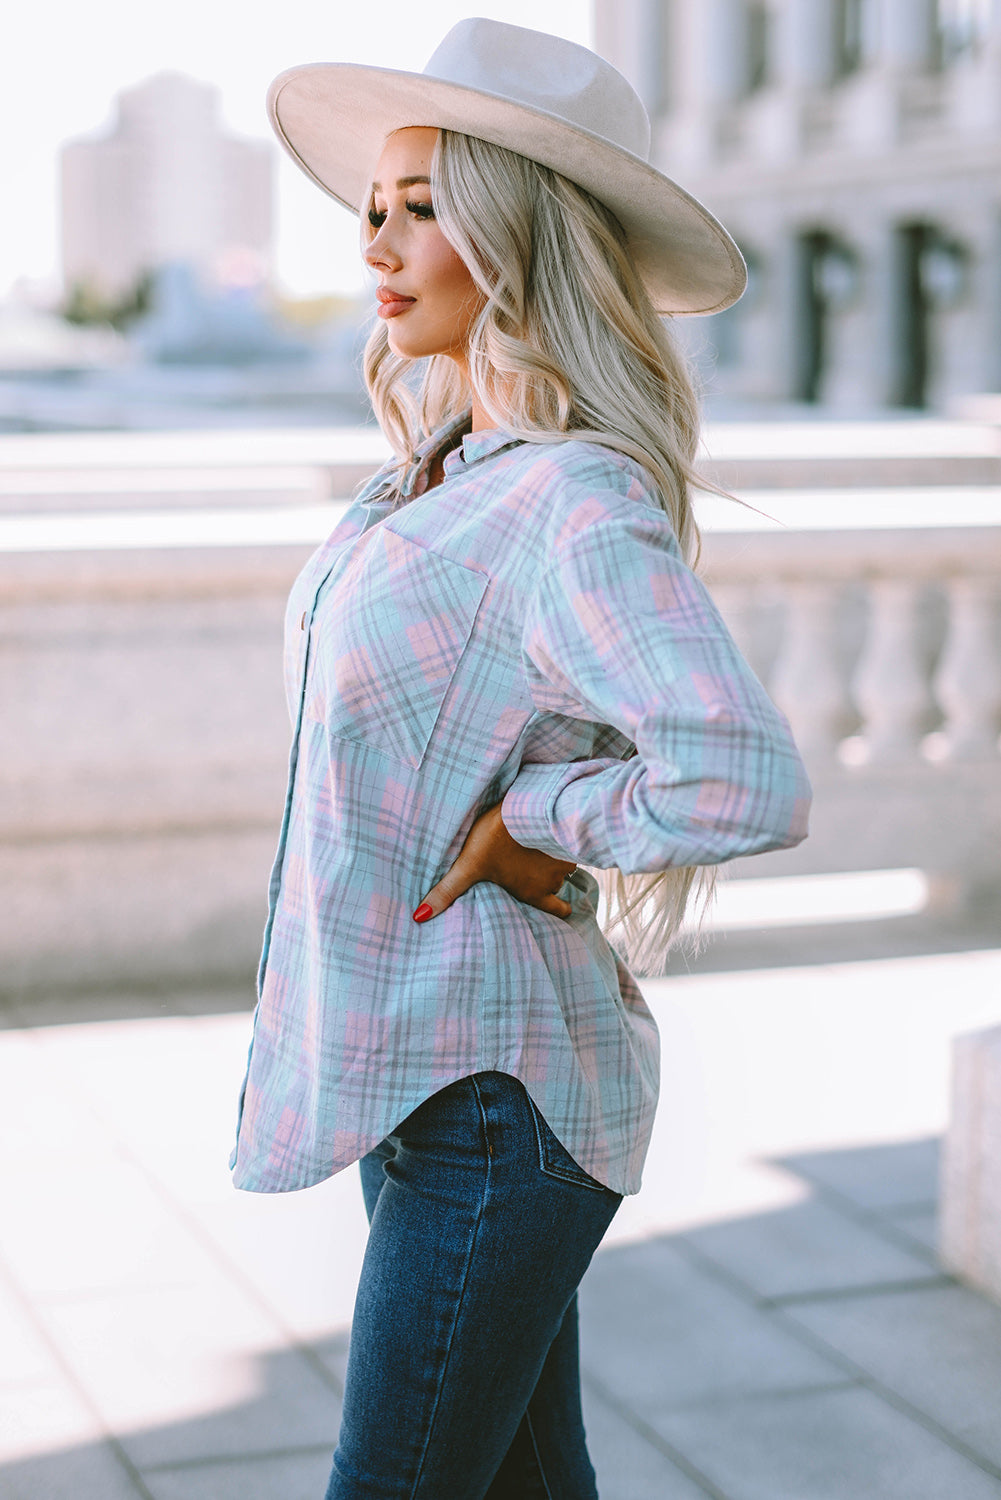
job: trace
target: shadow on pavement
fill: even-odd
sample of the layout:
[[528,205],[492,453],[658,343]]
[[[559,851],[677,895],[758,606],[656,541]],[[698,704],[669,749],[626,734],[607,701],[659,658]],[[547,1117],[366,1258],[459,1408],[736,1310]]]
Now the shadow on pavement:
[[[769,1163],[789,1176],[793,1201],[779,1209],[732,1218],[609,1248],[597,1255],[582,1290],[585,1405],[602,1500],[742,1500],[766,1495],[777,1500],[942,1500],[987,1500],[1001,1496],[1001,1310],[941,1273],[933,1255],[938,1142],[923,1140],[790,1155]],[[336,1431],[347,1336],[342,1334],[255,1357],[248,1399],[198,1417],[41,1454],[0,1469],[0,1497],[14,1500],[320,1500]]]

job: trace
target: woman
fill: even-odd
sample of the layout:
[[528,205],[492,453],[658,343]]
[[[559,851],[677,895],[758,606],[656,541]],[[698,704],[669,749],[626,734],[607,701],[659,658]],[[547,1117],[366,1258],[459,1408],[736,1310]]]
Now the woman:
[[365,488],[294,585],[287,621],[287,686],[295,733],[235,1163],[237,1186],[267,1192],[305,1188],[359,1159],[371,1227],[352,1331],[343,1418],[327,1499],[483,1500],[537,1494],[572,1500],[596,1494],[580,1417],[575,1292],[622,1195],[637,1190],[657,1092],[657,1032],[636,985],[597,927],[594,867],[603,872],[623,948],[653,964],[682,913],[694,869],[803,838],[809,790],[790,736],[687,565],[698,543],[688,493],[698,425],[691,386],[655,311],[710,311],[736,300],[745,279],[740,255],[715,219],[645,162],[649,131],[639,98],[610,66],[575,44],[482,19],[454,28],[420,76],[334,64],[291,69],[271,86],[270,115],[287,149],[329,194],[362,207],[364,255],[377,280],[378,321],[366,354],[372,403],[398,455]]

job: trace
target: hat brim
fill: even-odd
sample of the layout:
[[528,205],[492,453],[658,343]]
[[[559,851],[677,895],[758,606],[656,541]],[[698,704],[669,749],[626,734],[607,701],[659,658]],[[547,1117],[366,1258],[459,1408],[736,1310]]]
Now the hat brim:
[[451,129],[500,145],[561,172],[611,209],[624,227],[634,265],[659,313],[706,314],[723,310],[740,298],[746,284],[745,264],[731,236],[701,203],[642,159],[595,134],[544,111],[490,93],[417,74],[352,64],[320,63],[289,68],[274,80],[267,95],[268,116],[284,148],[319,188],[356,213],[371,184],[373,170],[386,138],[398,129],[416,126]]

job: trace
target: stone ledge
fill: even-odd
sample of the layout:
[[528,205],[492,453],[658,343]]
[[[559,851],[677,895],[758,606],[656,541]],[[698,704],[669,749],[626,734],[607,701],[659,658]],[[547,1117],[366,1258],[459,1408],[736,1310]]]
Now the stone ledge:
[[945,1138],[940,1193],[940,1257],[945,1267],[969,1285],[1001,1302],[1001,1053],[1001,1025],[956,1036],[953,1043],[952,1097],[949,1123]]
[[277,826],[267,829],[210,829],[205,831],[55,840],[41,844],[0,844],[0,903],[5,914],[0,939],[0,996],[30,996],[51,988],[87,989],[156,983],[203,984],[242,982],[251,985],[267,912],[267,882],[277,840]]

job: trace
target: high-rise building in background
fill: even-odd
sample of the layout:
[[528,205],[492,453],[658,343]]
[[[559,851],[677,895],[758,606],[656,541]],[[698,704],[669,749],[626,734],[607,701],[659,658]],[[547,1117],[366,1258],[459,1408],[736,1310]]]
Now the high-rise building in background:
[[274,152],[269,143],[236,138],[222,129],[218,90],[175,73],[162,73],[117,96],[117,118],[108,135],[68,142],[62,150],[62,261],[66,289],[85,287],[91,295],[111,301],[130,295],[144,276],[165,265],[183,263],[210,281],[250,279],[269,273],[273,238]]
[[959,395],[1001,387],[1001,0],[595,0],[596,45],[639,89],[653,119],[653,161],[709,204],[741,243],[751,272],[748,293],[733,310],[686,329],[686,339],[711,363],[713,389],[732,398],[817,402],[840,408],[940,405]]

